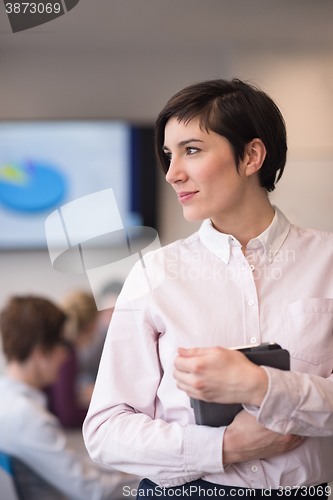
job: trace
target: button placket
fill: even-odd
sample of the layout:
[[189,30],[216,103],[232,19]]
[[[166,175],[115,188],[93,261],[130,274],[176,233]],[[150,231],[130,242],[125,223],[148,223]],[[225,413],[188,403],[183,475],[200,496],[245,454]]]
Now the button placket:
[[245,345],[251,344],[252,345],[260,343],[260,334],[259,313],[257,291],[255,281],[255,266],[252,258],[249,262],[243,254],[243,262],[247,270],[244,272],[243,290],[245,302],[245,308],[244,312],[245,316]]
[[264,471],[262,466],[259,460],[255,460],[250,462],[249,462],[247,466],[247,473],[249,476],[250,481],[253,488],[267,488],[266,483],[267,483]]
[[257,252],[259,252],[251,248],[250,251],[248,249],[245,253],[245,258],[252,274],[255,274],[256,269],[258,266],[258,257]]

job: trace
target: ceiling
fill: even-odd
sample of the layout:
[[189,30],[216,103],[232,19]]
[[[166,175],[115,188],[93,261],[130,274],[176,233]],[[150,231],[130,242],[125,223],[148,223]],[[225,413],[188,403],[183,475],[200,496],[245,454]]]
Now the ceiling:
[[102,50],[142,50],[156,51],[184,49],[191,50],[205,50],[223,45],[228,45],[245,51],[259,48],[301,50],[318,50],[331,51],[333,47],[333,0],[321,0],[317,2],[310,0],[80,0],[77,6],[65,15],[49,23],[24,32],[12,34],[5,12],[4,3],[0,2],[0,52],[5,53],[9,50],[27,51],[32,50],[63,50],[67,51],[82,50],[86,48]]

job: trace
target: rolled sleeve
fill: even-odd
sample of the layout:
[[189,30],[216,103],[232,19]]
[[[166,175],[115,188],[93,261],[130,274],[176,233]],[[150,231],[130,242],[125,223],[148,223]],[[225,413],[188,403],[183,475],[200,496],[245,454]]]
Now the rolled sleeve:
[[245,409],[257,418],[258,422],[271,430],[283,434],[296,434],[306,436],[333,436],[333,381],[331,376],[327,379],[317,376],[296,372],[284,371],[264,366],[269,379],[268,390],[259,408],[251,405],[244,405]]

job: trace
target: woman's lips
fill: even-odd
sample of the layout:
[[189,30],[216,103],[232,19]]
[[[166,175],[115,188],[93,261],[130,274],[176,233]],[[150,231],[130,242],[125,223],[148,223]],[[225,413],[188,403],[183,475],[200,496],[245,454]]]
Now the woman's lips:
[[184,203],[194,197],[194,195],[198,193],[198,191],[194,191],[196,192],[180,192],[176,194],[178,194],[178,198],[180,203]]

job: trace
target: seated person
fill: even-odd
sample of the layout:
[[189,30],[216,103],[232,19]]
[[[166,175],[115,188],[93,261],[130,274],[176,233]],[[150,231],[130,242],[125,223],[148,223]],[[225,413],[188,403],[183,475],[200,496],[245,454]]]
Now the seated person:
[[66,337],[72,345],[67,359],[60,369],[58,379],[52,386],[47,388],[49,409],[58,417],[61,423],[65,428],[74,427],[81,427],[85,418],[92,394],[107,331],[112,315],[116,299],[121,289],[121,284],[117,282],[112,282],[102,291],[101,295],[105,308],[101,311],[97,310],[93,295],[84,291],[74,291],[65,298],[62,304],[62,308],[69,319],[66,329]]
[[68,356],[68,347],[62,336],[67,315],[46,299],[30,296],[11,298],[0,314],[0,325],[3,348],[7,363],[5,375],[0,376],[0,450],[14,457],[14,469],[18,475],[17,479],[24,499],[35,500],[65,499],[78,500],[109,500],[123,497],[123,486],[137,484],[133,476],[127,476],[113,471],[106,474],[85,457],[80,456],[68,447],[67,440],[57,418],[46,409],[46,398],[41,388],[53,383],[57,378],[59,369]]
[[59,419],[63,427],[81,427],[87,411],[92,392],[104,341],[98,334],[98,313],[93,296],[85,292],[72,292],[65,300],[62,307],[68,318],[65,333],[66,339],[71,342],[67,359],[62,365],[59,371],[58,377],[54,384],[46,389],[48,397],[48,407]]
[[78,388],[81,389],[94,383],[96,378],[99,364],[104,344],[106,334],[111,318],[111,314],[107,314],[107,325],[101,324],[101,317],[102,311],[98,312],[93,294],[82,291],[74,291],[65,298],[62,304],[62,308],[68,317],[70,324],[68,331],[69,339],[74,343],[77,358],[78,370]]

